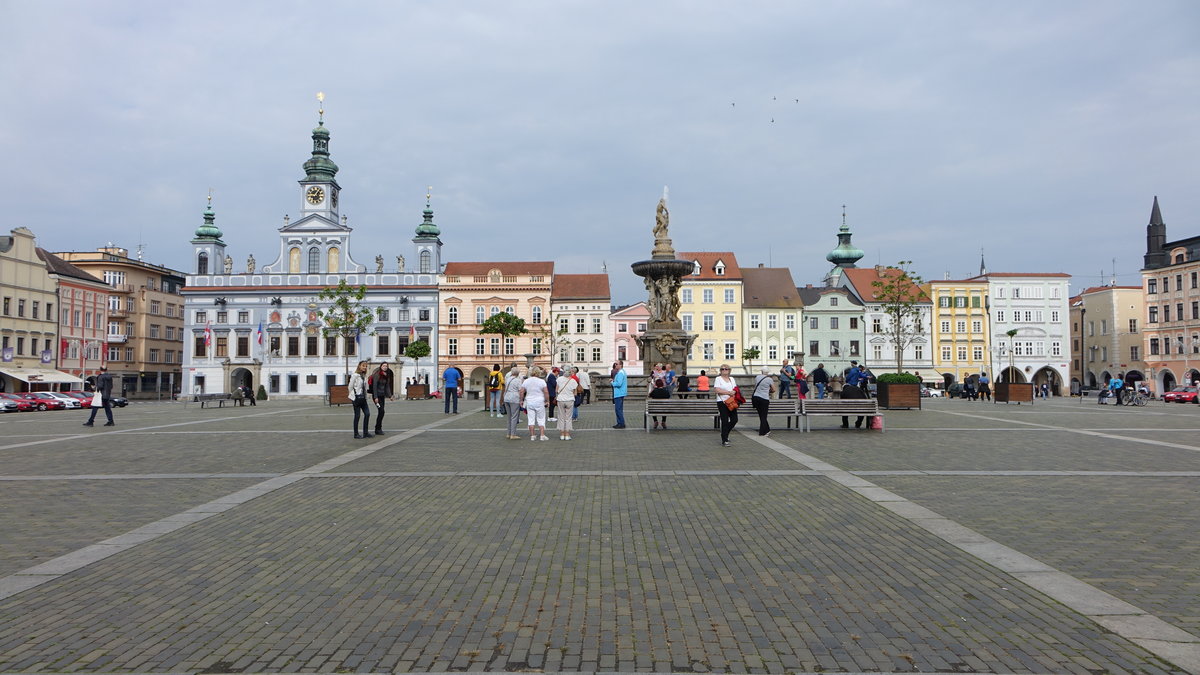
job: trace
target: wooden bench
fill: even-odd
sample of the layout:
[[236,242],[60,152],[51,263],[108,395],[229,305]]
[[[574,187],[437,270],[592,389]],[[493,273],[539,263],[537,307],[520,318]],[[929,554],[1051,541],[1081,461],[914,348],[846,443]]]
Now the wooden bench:
[[853,416],[880,417],[882,430],[882,419],[876,399],[799,399],[798,414],[804,418],[806,432],[811,430],[810,417],[821,416]]
[[240,405],[245,405],[245,398],[236,398],[230,393],[213,393],[211,394],[199,394],[194,396],[193,401],[200,403],[201,408],[205,408],[209,404],[216,403],[218,407],[223,408],[228,401]]
[[[661,399],[647,399],[643,422],[643,427],[649,432],[649,419],[653,416],[709,416],[713,418],[714,429],[719,428],[719,416],[716,408],[717,402],[716,398],[706,399],[685,399],[681,398]],[[796,428],[799,428],[799,413],[797,403],[798,399],[771,399],[768,411],[769,416],[785,415],[788,428],[792,428],[793,418],[796,422]],[[757,417],[757,412],[749,401],[738,408],[739,415]]]

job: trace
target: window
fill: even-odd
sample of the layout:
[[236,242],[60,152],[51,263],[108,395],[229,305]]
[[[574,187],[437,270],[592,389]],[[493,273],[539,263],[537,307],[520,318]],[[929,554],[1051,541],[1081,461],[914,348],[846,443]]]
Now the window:
[[853,340],[849,342],[850,348],[849,356],[860,356],[860,342],[857,340]]
[[309,273],[319,273],[320,252],[318,247],[311,247],[308,252],[307,271]]
[[831,356],[840,356],[840,342],[837,340],[831,340],[830,343],[830,352],[829,352]]
[[1060,323],[1060,312],[1056,310],[1052,310],[1050,313],[1050,321],[1053,323]]
[[377,335],[377,339],[376,354],[385,356],[390,354],[390,335]]
[[475,315],[476,319],[475,320],[476,324],[480,324],[484,323],[486,310],[484,306],[477,306],[476,308]]
[[645,332],[647,324],[643,322],[639,322],[637,325],[637,329],[641,334],[641,332]]
[[879,361],[883,359],[883,351],[881,345],[873,345],[873,356],[874,360]]
[[714,294],[713,289],[702,289],[702,303],[707,304],[712,304],[714,301]]
[[560,317],[559,322],[559,332],[564,333],[569,331],[569,317]]
[[1129,333],[1138,333],[1137,319],[1129,319]]
[[819,341],[810,340],[808,354],[811,356],[820,356]]
[[768,314],[767,317],[767,328],[770,330],[777,330],[778,322],[778,315],[774,314]]
[[390,309],[381,307],[376,309],[377,315],[376,319],[378,322],[385,323],[389,322],[390,316]]
[[981,301],[980,296],[976,295],[971,297],[971,308],[981,308]]
[[975,361],[981,361],[983,358],[983,346],[972,346],[972,359]]
[[1191,306],[1191,319],[1200,319],[1200,302],[1192,301]]
[[489,317],[494,316],[500,313],[500,310],[498,306],[491,306],[490,308]]
[[149,324],[149,333],[148,337],[152,339],[158,339],[160,331],[160,326],[156,324]]
[[78,327],[82,327],[82,310],[73,310],[72,314],[73,316],[73,323],[69,324]]
[[1170,305],[1162,305],[1162,318],[1163,322],[1171,322],[1171,309]]
[[939,296],[939,308],[949,308],[951,305],[951,298],[945,295]]
[[300,356],[300,344],[298,335],[289,335],[287,338],[287,342],[288,346],[287,355],[293,357]]
[[1147,294],[1157,294],[1157,279],[1147,279]]
[[1130,361],[1140,361],[1140,348],[1137,346],[1130,346]]
[[703,356],[704,360],[708,361],[712,361],[715,357],[714,353],[715,347],[713,342],[704,342],[702,348]]
[[1005,322],[1005,310],[997,310],[996,315],[996,321],[1001,323]]
[[872,333],[883,333],[882,323],[882,319],[878,318],[872,318]]
[[966,320],[959,320],[955,322],[956,329],[956,333],[962,334],[966,332]]
[[839,317],[829,317],[829,328],[832,330],[839,330]]
[[504,337],[504,354],[510,356],[515,354],[515,338],[511,337]]
[[796,326],[796,318],[794,314],[785,315],[785,326],[787,330],[794,330]]
[[592,333],[596,334],[601,333],[601,324],[602,326],[601,318],[597,317],[592,317]]
[[815,330],[819,328],[819,317],[810,317],[809,324],[809,329]]
[[448,308],[447,317],[448,315],[448,325],[458,325],[458,307],[452,307],[454,306]]
[[475,339],[475,355],[485,355],[486,342],[485,338],[480,337]]
[[250,352],[250,341],[249,336],[238,336],[236,344],[237,352],[237,357],[248,357]]
[[724,358],[731,361],[736,359],[736,343],[731,341],[724,342]]
[[849,328],[852,330],[857,330],[859,327],[859,319],[855,317],[851,317],[849,321]]
[[110,346],[109,345],[107,353],[107,360],[112,361],[120,361],[120,347]]
[[714,267],[714,273],[718,276],[724,276],[725,270],[725,266],[723,262],[718,261]]
[[490,349],[489,352],[491,355],[500,355],[500,338],[489,338],[489,345]]
[[735,302],[735,289],[728,288],[724,290],[724,303],[731,304]]
[[946,345],[942,345],[941,350],[942,362],[947,362],[951,360],[952,347]]
[[962,361],[967,360],[967,356],[968,350],[967,346],[961,345],[956,347],[957,360]]
[[216,315],[216,322],[220,324],[228,323],[228,313],[225,311],[218,311]]
[[1051,341],[1051,355],[1056,356],[1062,356],[1062,347],[1060,341]]
[[576,332],[581,334],[585,332],[586,324],[586,318],[582,317],[576,317]]
[[305,355],[310,357],[319,355],[319,351],[318,336],[314,335],[305,336]]
[[839,298],[835,297],[831,297],[829,300],[829,304],[831,307],[835,307],[839,305]]
[[161,305],[160,301],[156,300],[150,300],[150,314],[157,315],[161,314]]
[[702,330],[706,331],[710,331],[714,330],[714,314],[710,313],[704,313],[702,316]]
[[426,322],[430,321],[431,317],[431,310],[428,308],[422,308],[418,310],[418,320],[422,322]]
[[1163,277],[1161,280],[1161,287],[1163,293],[1168,293],[1170,289],[1169,277]]
[[542,308],[539,306],[534,306],[532,309],[532,324],[542,324]]
[[784,356],[792,357],[796,353],[795,346],[796,345],[788,344],[784,346]]
[[[689,332],[693,330],[693,315],[689,313],[680,314],[681,318],[682,329]],[[620,324],[619,328],[623,333],[625,324]]]
[[692,289],[686,288],[681,290],[681,303],[686,304],[692,303]]
[[26,299],[18,299],[17,310],[17,317],[24,317],[26,313]]
[[586,352],[586,348],[583,346],[577,346],[575,349],[575,355],[574,360],[577,362],[581,362],[585,360]]
[[153,363],[158,363],[160,360],[160,350],[156,349],[148,349],[148,362]]
[[[336,336],[327,336],[324,341],[324,356],[337,356],[337,340]],[[295,355],[294,351],[291,355]]]
[[458,338],[448,338],[448,355],[453,356],[457,356],[459,353],[459,343]]
[[228,337],[217,337],[215,341],[215,356],[219,358],[228,356]]
[[760,315],[756,314],[750,314],[749,317],[749,328],[752,330],[758,330],[760,322]]
[[778,345],[768,345],[767,350],[767,358],[770,360],[774,360],[778,358]]
[[40,301],[32,301],[31,314],[32,319],[38,319],[40,312]]
[[534,337],[532,340],[532,353],[535,355],[540,355],[542,352],[542,338],[538,337]]
[[1159,355],[1160,353],[1159,338],[1151,338],[1149,341],[1149,351],[1150,355]]
[[207,346],[205,342],[205,338],[201,335],[194,338],[194,356],[199,357],[205,357],[207,354]]
[[1176,314],[1177,320],[1182,321],[1185,319],[1184,310],[1184,305],[1181,303],[1176,303]]
[[200,324],[206,323],[207,317],[206,311],[197,311],[195,314],[195,323]]
[[1198,288],[1198,272],[1190,272],[1190,285],[1192,289]]
[[735,313],[724,313],[724,331],[735,331]]
[[428,274],[433,272],[432,265],[432,253],[428,250],[422,250],[419,255],[419,265],[420,273],[424,273]]
[[966,296],[955,296],[954,301],[954,306],[957,308],[965,308],[967,305]]
[[981,320],[973,320],[971,326],[971,332],[977,334],[982,332],[982,324]]

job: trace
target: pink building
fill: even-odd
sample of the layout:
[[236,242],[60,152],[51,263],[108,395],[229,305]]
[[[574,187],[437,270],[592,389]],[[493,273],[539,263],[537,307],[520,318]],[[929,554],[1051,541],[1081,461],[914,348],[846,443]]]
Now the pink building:
[[646,331],[650,315],[645,301],[615,309],[609,316],[614,358],[625,362],[626,375],[643,375],[642,356],[636,339]]

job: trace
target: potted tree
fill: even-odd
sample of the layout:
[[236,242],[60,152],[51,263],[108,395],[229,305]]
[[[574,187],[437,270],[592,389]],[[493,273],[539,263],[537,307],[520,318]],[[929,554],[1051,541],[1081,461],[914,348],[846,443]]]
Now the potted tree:
[[884,332],[893,347],[895,358],[895,372],[877,376],[877,395],[881,408],[921,409],[920,390],[921,381],[917,376],[902,372],[905,350],[923,334],[923,304],[928,300],[921,286],[923,279],[909,269],[910,261],[901,261],[896,265],[885,268],[879,278],[872,282],[874,292],[872,300],[889,319]]
[[[408,344],[403,355],[414,360],[413,377],[417,379],[418,375],[416,363],[419,359],[427,356],[432,352],[429,344],[424,338]],[[405,395],[406,399],[423,399],[429,397],[428,385],[421,383],[415,383],[407,386]]]
[[1005,333],[1009,338],[1009,344],[1007,348],[1009,359],[1009,366],[995,384],[994,398],[995,402],[1015,402],[1019,404],[1023,402],[1033,402],[1033,383],[1020,383],[1011,381],[1017,372],[1014,365],[1014,338],[1018,333],[1018,329],[1011,329]]
[[877,396],[880,407],[888,409],[921,409],[921,404],[920,388],[921,382],[917,376],[909,373],[885,373],[877,377]]
[[322,320],[322,333],[324,337],[338,336],[342,338],[345,370],[343,384],[331,386],[327,394],[330,405],[350,402],[347,392],[349,377],[349,363],[351,343],[357,344],[360,335],[373,335],[372,324],[376,315],[376,309],[362,305],[367,290],[365,285],[352,286],[343,278],[336,287],[325,287],[318,296],[319,300],[329,305],[317,311]]

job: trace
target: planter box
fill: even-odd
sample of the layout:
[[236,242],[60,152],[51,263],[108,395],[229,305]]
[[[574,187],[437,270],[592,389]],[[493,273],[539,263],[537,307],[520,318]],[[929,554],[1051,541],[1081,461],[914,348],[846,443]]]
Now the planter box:
[[333,405],[352,404],[353,402],[350,398],[348,392],[348,385],[331,385],[328,394],[328,405]]
[[422,384],[410,384],[406,386],[405,394],[406,400],[424,399],[429,398],[428,385]]
[[881,408],[890,409],[921,409],[920,384],[878,383],[877,388],[877,398]]
[[1018,402],[1016,403],[1028,402],[1032,403],[1034,398],[1033,393],[1033,383],[1006,383],[1002,382],[994,384],[994,398],[996,402]]

